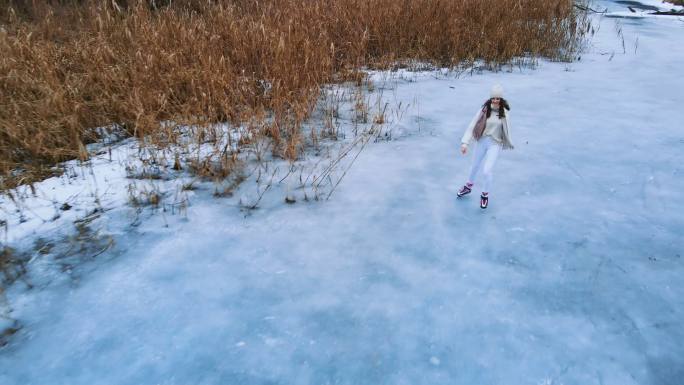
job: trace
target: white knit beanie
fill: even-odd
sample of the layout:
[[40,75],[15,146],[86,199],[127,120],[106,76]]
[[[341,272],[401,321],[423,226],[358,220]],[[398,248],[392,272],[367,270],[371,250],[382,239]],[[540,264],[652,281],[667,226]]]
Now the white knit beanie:
[[498,84],[495,84],[492,88],[490,92],[490,97],[492,98],[496,97],[499,98],[503,98],[503,91],[504,91],[502,86]]

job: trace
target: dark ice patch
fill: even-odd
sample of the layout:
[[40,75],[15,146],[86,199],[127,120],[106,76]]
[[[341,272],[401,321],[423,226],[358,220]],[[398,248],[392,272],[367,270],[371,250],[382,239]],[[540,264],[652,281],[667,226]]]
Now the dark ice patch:
[[643,4],[637,1],[618,0],[616,3],[637,9],[651,11],[658,11],[659,9],[658,7],[650,5]]

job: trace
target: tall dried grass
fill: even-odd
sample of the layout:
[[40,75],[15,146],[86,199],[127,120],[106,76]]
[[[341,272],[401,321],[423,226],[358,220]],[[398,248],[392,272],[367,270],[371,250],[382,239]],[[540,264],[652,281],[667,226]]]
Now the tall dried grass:
[[271,137],[275,154],[289,160],[299,157],[304,139],[300,127],[314,109],[323,84],[361,79],[363,68],[384,68],[414,62],[430,63],[437,66],[453,66],[478,60],[494,65],[504,63],[516,57],[543,57],[566,60],[575,52],[588,29],[585,16],[577,13],[572,0],[301,0],[185,0],[167,1],[117,0],[0,1],[0,190],[31,179],[35,172],[54,162],[87,156],[84,144],[97,139],[96,127],[116,125],[145,140],[164,145],[178,139],[174,124],[202,127],[214,122],[228,122],[235,125],[249,123],[257,133]]

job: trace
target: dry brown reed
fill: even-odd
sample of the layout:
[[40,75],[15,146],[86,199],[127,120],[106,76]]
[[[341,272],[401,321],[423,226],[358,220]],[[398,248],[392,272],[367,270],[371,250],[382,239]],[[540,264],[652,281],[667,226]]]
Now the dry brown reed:
[[300,125],[311,115],[324,84],[352,80],[361,81],[363,68],[385,68],[417,62],[450,67],[478,60],[495,66],[517,57],[544,57],[569,60],[587,29],[572,0],[255,0],[98,1],[94,0],[28,1],[0,0],[0,190],[39,177],[46,166],[65,159],[86,158],[85,144],[99,137],[93,128],[117,125],[144,141],[151,141],[157,146],[177,142],[177,125],[193,125],[202,138],[207,134],[201,128],[215,122],[227,122],[233,125],[249,124],[256,132],[272,139],[274,155],[293,160],[300,155],[305,140]]

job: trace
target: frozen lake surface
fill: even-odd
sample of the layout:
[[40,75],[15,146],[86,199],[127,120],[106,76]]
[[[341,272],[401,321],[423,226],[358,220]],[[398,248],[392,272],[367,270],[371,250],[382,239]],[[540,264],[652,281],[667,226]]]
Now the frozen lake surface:
[[[23,328],[0,353],[0,384],[96,384],[557,384],[674,385],[684,383],[684,141],[682,117],[684,22],[676,18],[603,18],[589,51],[573,64],[542,62],[538,69],[454,77],[423,73],[393,83],[394,99],[414,105],[402,118],[394,140],[369,144],[329,201],[285,205],[278,195],[247,217],[220,198],[195,199],[185,219],[153,216],[132,231],[116,233],[116,247],[77,281],[56,282],[42,289],[24,290],[18,285],[8,294]],[[471,160],[458,152],[461,134],[494,83],[501,83],[510,102],[514,151],[503,151],[496,166],[490,206],[484,213],[478,206],[477,191],[461,201],[454,196],[466,177]],[[126,220],[111,212],[111,229]]]

